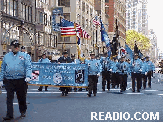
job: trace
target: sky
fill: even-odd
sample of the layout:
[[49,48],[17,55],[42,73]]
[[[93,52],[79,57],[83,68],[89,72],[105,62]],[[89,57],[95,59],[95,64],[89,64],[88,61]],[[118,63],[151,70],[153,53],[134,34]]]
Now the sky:
[[153,30],[155,33],[157,37],[157,45],[159,49],[163,52],[163,29],[162,31],[163,27],[163,13],[162,15],[163,9],[163,0],[147,0],[148,4],[147,5],[148,9],[147,7],[148,17],[148,29],[153,29]]

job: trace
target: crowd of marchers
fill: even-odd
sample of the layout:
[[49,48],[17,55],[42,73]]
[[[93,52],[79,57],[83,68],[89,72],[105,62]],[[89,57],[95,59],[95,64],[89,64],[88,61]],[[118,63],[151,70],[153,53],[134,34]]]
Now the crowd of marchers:
[[[96,96],[97,92],[97,85],[99,76],[102,75],[102,90],[105,91],[105,87],[107,82],[107,90],[110,90],[110,85],[113,88],[117,87],[118,89],[120,86],[120,91],[123,92],[126,90],[127,84],[127,78],[130,74],[132,81],[132,91],[135,92],[135,81],[137,81],[136,89],[138,93],[142,88],[144,89],[146,88],[147,80],[148,78],[148,87],[151,88],[151,78],[155,69],[155,67],[153,63],[149,60],[151,58],[148,56],[140,60],[138,54],[134,54],[134,58],[132,59],[126,59],[125,55],[118,59],[115,57],[111,59],[108,56],[106,52],[102,57],[98,58],[96,58],[94,53],[90,54],[91,59],[85,59],[82,61],[78,59],[75,59],[75,56],[69,57],[67,51],[64,51],[63,54],[55,63],[74,63],[78,64],[83,63],[87,65],[88,65],[88,89],[87,87],[88,92],[87,97],[91,97],[93,91],[94,96]],[[25,53],[25,47],[22,46],[20,52],[20,46],[19,41],[15,40],[11,42],[11,48],[12,50],[3,57],[3,61],[1,62],[0,83],[0,87],[4,84],[5,84],[5,88],[7,92],[7,113],[6,117],[2,118],[5,120],[9,120],[13,119],[13,106],[14,92],[16,92],[18,100],[20,113],[21,113],[21,117],[25,117],[26,115],[27,104],[26,106],[27,83],[32,79],[32,63],[31,58],[29,54]],[[42,54],[42,56],[38,62],[41,63],[51,63],[51,62],[46,56],[46,54]],[[62,96],[67,96],[68,95],[68,91],[70,91],[70,88],[66,87],[61,87],[60,89],[62,92]],[[42,86],[40,86],[38,90],[42,92]],[[47,85],[44,90],[47,91]]]

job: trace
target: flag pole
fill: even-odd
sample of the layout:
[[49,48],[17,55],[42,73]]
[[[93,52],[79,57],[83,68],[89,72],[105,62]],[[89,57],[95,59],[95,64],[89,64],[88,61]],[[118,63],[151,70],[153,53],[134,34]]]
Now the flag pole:
[[76,40],[77,52],[77,56],[78,54],[77,58],[79,59],[79,48],[77,42],[78,41],[77,38],[78,40],[77,34],[76,23],[74,21],[74,26],[76,33]]

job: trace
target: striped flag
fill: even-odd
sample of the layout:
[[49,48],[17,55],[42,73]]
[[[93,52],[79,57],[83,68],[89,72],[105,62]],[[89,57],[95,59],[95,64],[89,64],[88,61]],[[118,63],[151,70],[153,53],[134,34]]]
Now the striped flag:
[[61,32],[61,37],[65,37],[76,36],[76,31],[74,27],[74,23],[65,19],[62,18],[61,21],[61,28],[60,26]]
[[101,24],[98,20],[98,16],[95,16],[94,20],[93,18],[93,24],[96,25],[101,25]]
[[76,23],[76,28],[77,32],[79,32],[80,37],[83,38],[87,39],[91,39],[91,37],[85,30],[81,28],[81,26]]

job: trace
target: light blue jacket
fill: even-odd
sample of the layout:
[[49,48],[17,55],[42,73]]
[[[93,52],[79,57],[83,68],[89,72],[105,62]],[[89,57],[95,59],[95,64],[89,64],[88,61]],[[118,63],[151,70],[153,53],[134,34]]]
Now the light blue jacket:
[[48,58],[42,59],[42,58],[37,62],[42,63],[51,63],[49,59]]
[[141,74],[146,74],[144,73],[149,71],[148,66],[149,65],[145,62],[143,62],[142,65],[142,70]]
[[129,75],[131,75],[132,67],[131,63],[128,63],[129,68],[128,66]]
[[118,72],[118,62],[116,62],[112,61],[111,66],[112,72],[114,73]]
[[88,66],[88,74],[91,75],[97,75],[97,74],[102,72],[102,66],[100,62],[100,60],[92,59],[90,60],[85,60],[85,64],[89,65]]
[[108,72],[110,70],[111,64],[111,60],[107,57],[101,57],[100,60],[100,62],[102,66],[102,70],[103,72],[105,68]]
[[119,72],[119,74],[124,74],[122,75],[126,74],[129,74],[129,64],[128,63],[124,61],[125,62],[119,62],[118,66]]
[[139,59],[135,60],[134,61],[134,67],[133,64],[133,60],[131,60],[131,66],[132,64],[131,71],[131,72],[136,73],[141,73],[140,69],[141,71],[142,69],[142,61]]
[[15,56],[13,52],[10,52],[8,53],[4,56],[3,61],[1,67],[0,80],[1,82],[4,78],[9,79],[16,79],[25,78],[27,77],[32,78],[32,74],[31,59],[29,56],[24,53],[19,51]]
[[155,69],[155,68],[154,64],[150,61],[145,61],[148,65],[148,71],[154,71]]

